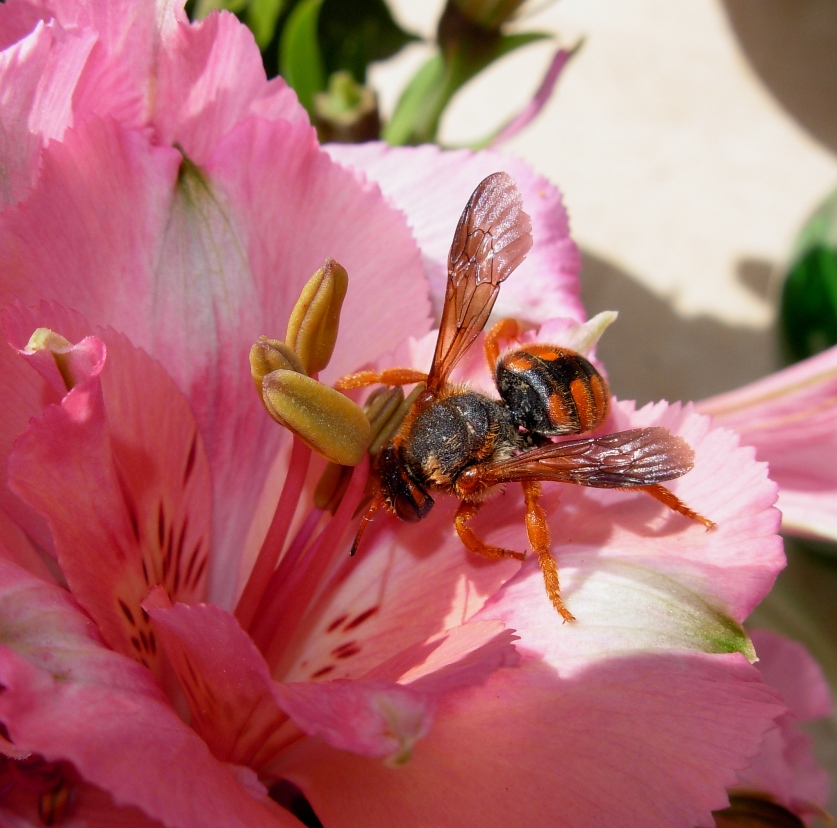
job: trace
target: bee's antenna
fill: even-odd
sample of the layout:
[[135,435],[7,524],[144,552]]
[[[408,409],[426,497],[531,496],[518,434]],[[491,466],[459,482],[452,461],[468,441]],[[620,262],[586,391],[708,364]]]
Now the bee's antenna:
[[378,493],[373,499],[369,507],[361,519],[361,521],[350,551],[350,556],[354,556],[358,549],[362,537],[369,523],[370,523],[379,507],[383,505],[385,499],[382,493]]

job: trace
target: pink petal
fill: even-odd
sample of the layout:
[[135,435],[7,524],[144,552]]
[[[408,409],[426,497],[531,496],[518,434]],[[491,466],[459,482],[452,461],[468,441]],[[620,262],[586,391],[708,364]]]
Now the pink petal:
[[[108,793],[90,784],[73,782],[71,786],[70,799],[64,811],[58,817],[56,824],[64,828],[112,828],[117,825],[121,828],[163,828],[163,823],[148,817],[138,808],[117,806]],[[5,828],[39,828],[44,824],[39,813],[36,793],[16,787],[6,794],[0,802],[0,821]]]
[[585,314],[579,300],[577,276],[580,266],[578,250],[569,236],[568,220],[559,191],[518,159],[495,152],[442,151],[435,147],[389,148],[382,144],[332,145],[327,149],[333,158],[352,167],[379,184],[387,197],[406,214],[421,249],[431,288],[435,314],[439,318],[446,280],[447,258],[457,220],[472,191],[486,175],[499,170],[509,171],[522,192],[524,210],[531,216],[534,245],[526,259],[504,285],[494,311],[495,317],[512,316],[531,322],[542,322],[551,317],[564,316],[582,320]]
[[272,121],[281,118],[292,122],[308,124],[308,116],[293,92],[280,77],[267,84],[261,56],[250,31],[229,13],[214,13],[198,24],[178,26],[161,52],[154,116],[163,143],[180,145],[192,161],[200,165],[209,158],[224,135],[248,115],[254,114]]
[[[416,525],[400,524],[394,517],[381,513],[366,536],[366,545],[354,559],[347,555],[329,591],[327,605],[308,626],[298,631],[301,646],[285,658],[276,675],[287,681],[374,677],[397,679],[423,664],[440,664],[434,660],[434,649],[468,641],[462,652],[480,648],[500,633],[501,627],[462,627],[462,632],[452,633],[479,609],[486,599],[520,567],[515,561],[487,562],[466,551],[453,531],[453,502],[443,498],[428,518]],[[449,645],[441,644],[452,634]],[[496,642],[501,649],[507,645]]]
[[5,50],[31,33],[39,22],[48,20],[51,16],[43,4],[37,4],[24,0],[8,0],[0,6],[0,48]]
[[577,49],[567,50],[562,48],[557,51],[552,59],[541,83],[532,100],[522,111],[503,127],[491,143],[493,147],[498,147],[524,130],[538,115],[551,97],[557,82],[565,66]]
[[478,813],[481,826],[538,825],[587,826],[713,826],[710,810],[726,805],[725,786],[735,781],[731,768],[741,767],[758,746],[761,735],[781,709],[754,670],[738,655],[711,657],[695,654],[666,657],[640,655],[596,665],[570,680],[559,680],[547,666],[534,663],[493,674],[486,687],[464,690],[442,700],[432,731],[415,746],[411,760],[398,770],[306,741],[289,751],[284,774],[302,788],[323,823],[332,826],[388,826],[397,812],[400,826],[452,826],[470,825]]
[[766,630],[754,630],[751,634],[759,656],[758,668],[767,684],[778,690],[796,720],[804,722],[827,717],[832,713],[834,705],[828,685],[822,670],[803,645]]
[[[10,483],[19,496],[48,519],[62,569],[75,596],[96,621],[111,646],[149,665],[157,664],[155,638],[139,605],[152,585],[162,583],[173,596],[193,601],[204,591],[209,547],[210,492],[207,462],[188,406],[158,363],[111,331],[108,362],[102,361],[66,395],[60,406],[49,405],[18,440],[10,461]],[[36,318],[46,321],[44,308]]]
[[336,681],[278,684],[275,689],[276,697],[283,708],[306,734],[319,737],[332,747],[366,757],[388,757],[398,765],[409,758],[416,743],[428,733],[435,709],[435,699],[429,695],[392,682],[334,680]]
[[770,464],[770,477],[779,484],[779,508],[782,512],[784,529],[790,532],[833,540],[837,538],[837,403],[837,346],[818,355],[743,388],[699,403],[697,409],[713,416],[717,423],[740,433],[743,443],[754,446],[759,459]]
[[766,682],[777,690],[789,709],[777,722],[778,727],[768,735],[758,755],[749,767],[739,773],[739,786],[744,789],[766,793],[786,807],[804,817],[820,814],[828,799],[828,775],[815,761],[810,737],[799,728],[799,724],[829,716],[833,708],[830,691],[820,668],[802,645],[763,630],[754,630],[753,637],[760,659],[757,665]]
[[263,657],[232,615],[212,605],[187,606],[182,604],[172,606],[158,587],[143,605],[150,615],[155,629],[183,688],[191,714],[191,725],[218,759],[259,769],[282,747],[289,734],[277,732],[288,720],[274,699],[272,682]]
[[[211,606],[186,607],[180,604],[171,608],[162,592],[156,589],[143,605],[153,619],[155,629],[178,676],[190,708],[192,726],[204,739],[217,758],[266,770],[285,746],[298,738],[292,728],[284,727],[288,715],[304,733],[322,738],[335,747],[368,756],[407,757],[416,741],[424,736],[431,725],[436,698],[452,690],[484,681],[489,673],[516,660],[510,637],[496,621],[465,626],[420,653],[405,653],[379,668],[376,678],[348,681],[272,683],[264,659],[230,613]],[[388,679],[402,676],[411,683],[408,688]]]
[[263,826],[294,825],[298,823],[262,796],[254,801],[251,785],[245,787],[230,767],[217,762],[197,735],[181,721],[168,704],[152,674],[136,662],[107,649],[101,643],[95,627],[64,590],[41,581],[0,560],[0,619],[4,644],[0,648],[0,680],[5,688],[0,697],[0,717],[14,743],[51,761],[70,761],[84,779],[108,791],[118,805],[132,805],[171,826]]
[[4,136],[0,166],[3,171],[3,185],[0,189],[0,205],[14,204],[27,194],[37,175],[41,149],[51,139],[60,139],[66,127],[72,124],[72,93],[95,40],[90,32],[65,34],[57,26],[38,23],[30,33],[0,53],[0,94],[3,104],[0,114],[0,127]]

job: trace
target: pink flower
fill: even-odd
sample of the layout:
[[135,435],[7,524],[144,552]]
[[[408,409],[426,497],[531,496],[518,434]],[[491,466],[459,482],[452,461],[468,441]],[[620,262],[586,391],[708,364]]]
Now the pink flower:
[[[52,1],[1,6],[5,205],[0,217],[0,302],[7,347],[0,352],[3,393],[0,446],[7,474],[0,494],[0,715],[3,755],[0,811],[6,824],[268,826],[310,824],[309,807],[325,825],[705,825],[784,707],[749,662],[755,654],[739,623],[769,589],[783,561],[773,485],[751,451],[688,407],[615,405],[608,430],[660,424],[683,436],[696,451],[695,469],[671,488],[719,526],[709,533],[643,495],[552,486],[545,493],[564,596],[579,622],[561,625],[533,562],[471,560],[451,533],[452,503],[442,503],[418,526],[381,516],[357,559],[346,556],[369,464],[360,464],[334,517],[312,509],[311,488],[321,465],[266,416],[253,390],[246,357],[257,335],[281,333],[302,283],[331,255],[352,277],[335,354],[324,381],[382,359],[426,365],[435,340],[429,310],[444,285],[444,263],[455,220],[471,189],[488,172],[505,167],[519,181],[537,245],[501,294],[504,310],[543,324],[539,336],[590,352],[603,320],[584,324],[575,281],[577,258],[558,193],[517,161],[495,155],[366,147],[323,153],[293,96],[280,81],[265,83],[251,36],[228,14],[191,26],[165,3]],[[522,497],[510,487],[476,523],[489,541],[524,549]],[[281,552],[256,591],[244,589],[253,566]],[[490,386],[476,348],[460,375]]]
[[738,782],[731,792],[734,804],[740,810],[757,809],[764,813],[773,811],[778,824],[782,808],[807,821],[815,817],[827,818],[824,810],[828,797],[828,781],[826,773],[817,764],[811,751],[811,738],[797,726],[830,716],[833,705],[828,686],[819,666],[800,644],[764,630],[756,630],[751,634],[760,656],[758,667],[767,682],[779,691],[789,710],[777,720],[777,727],[768,733],[760,752],[749,767],[740,772]]
[[779,486],[778,506],[782,513],[782,529],[792,534],[837,541],[837,346],[740,389],[700,402],[697,409],[713,416],[714,422],[738,432],[744,444],[751,445],[756,449],[758,459],[768,463],[771,477]]

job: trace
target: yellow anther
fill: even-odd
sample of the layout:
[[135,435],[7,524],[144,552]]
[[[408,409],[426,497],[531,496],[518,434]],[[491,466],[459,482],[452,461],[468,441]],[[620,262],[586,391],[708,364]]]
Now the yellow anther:
[[287,328],[286,343],[298,356],[307,374],[312,375],[324,369],[330,360],[338,333],[340,313],[348,285],[348,276],[344,268],[329,257],[323,267],[314,274],[303,289],[290,317]]
[[[404,419],[416,399],[425,389],[426,383],[422,382],[417,385],[405,400],[402,389],[396,388],[382,389],[380,396],[386,400],[378,412],[367,412],[372,421],[372,440],[369,450],[370,455],[374,457],[380,452],[384,445],[392,439],[399,430]],[[375,394],[370,399],[370,403],[375,399]]]
[[267,409],[275,420],[293,432],[315,451],[329,460],[342,465],[354,466],[361,462],[368,448],[371,437],[370,425],[362,409],[347,397],[334,389],[294,370],[280,369],[265,376],[262,385],[262,398]]
[[250,357],[251,374],[258,393],[262,396],[262,384],[264,377],[276,370],[288,370],[301,373],[305,373],[301,362],[295,353],[282,341],[260,336],[251,348]]

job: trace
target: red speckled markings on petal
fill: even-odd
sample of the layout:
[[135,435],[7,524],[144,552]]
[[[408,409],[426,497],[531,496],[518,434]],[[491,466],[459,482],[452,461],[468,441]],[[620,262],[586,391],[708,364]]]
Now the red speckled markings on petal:
[[[48,405],[19,438],[10,457],[10,486],[24,501],[44,515],[52,531],[58,560],[73,595],[95,619],[109,645],[154,669],[158,663],[158,644],[146,613],[139,605],[154,585],[161,585],[173,601],[195,602],[204,596],[209,549],[210,501],[209,471],[203,446],[188,404],[159,364],[120,335],[108,330],[99,333],[107,355],[87,376],[81,376],[59,405]],[[53,306],[7,314],[7,332],[18,347],[19,333],[44,325],[59,332],[77,321]],[[77,331],[68,331],[73,342]]]

